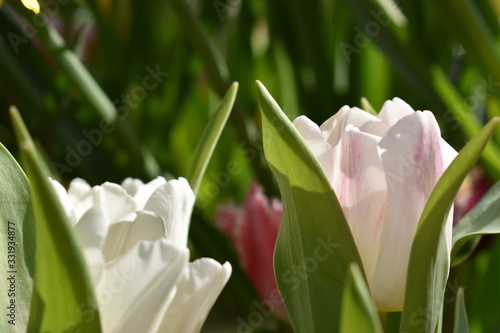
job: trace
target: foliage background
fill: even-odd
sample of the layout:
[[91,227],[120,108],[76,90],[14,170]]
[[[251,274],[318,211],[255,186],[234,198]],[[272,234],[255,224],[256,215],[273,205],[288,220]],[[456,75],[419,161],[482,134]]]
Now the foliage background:
[[[41,2],[42,14],[36,17],[16,0],[8,0],[0,11],[0,140],[12,153],[17,150],[7,111],[11,103],[18,106],[32,134],[64,182],[79,176],[94,184],[110,181],[119,182],[129,176],[147,180],[161,174],[170,177],[186,176],[197,143],[210,114],[233,80],[240,84],[236,105],[216,149],[199,192],[198,207],[193,216],[191,235],[193,257],[211,256],[221,261],[231,260],[235,271],[230,283],[207,323],[206,331],[234,330],[256,310],[257,296],[239,268],[228,240],[213,227],[214,207],[229,200],[241,203],[252,178],[263,184],[269,196],[278,196],[278,190],[264,159],[254,82],[257,78],[265,84],[290,118],[305,114],[316,122],[324,121],[343,105],[360,106],[359,97],[366,97],[377,111],[387,99],[398,96],[418,110],[430,109],[434,112],[448,141],[458,150],[491,116],[500,115],[500,4],[494,0],[393,1],[345,0],[284,1],[198,0],[141,1],[137,0],[50,0]],[[447,308],[452,309],[458,287],[463,286],[472,332],[500,332],[500,311],[496,302],[500,297],[500,242],[494,236],[484,239],[475,255],[465,264],[452,271],[445,301]],[[500,136],[498,132],[480,162],[493,182],[500,178]],[[166,73],[155,88],[145,89],[144,78],[151,70]],[[113,129],[104,134],[100,121],[124,114],[127,106],[126,117],[119,117]],[[89,141],[87,133],[102,133],[102,142],[90,145],[90,152],[85,151],[82,142]],[[263,327],[270,331],[283,329],[273,318],[267,318]],[[53,29],[64,38],[65,46],[58,44]],[[90,73],[87,80],[79,80],[81,72]],[[452,324],[452,310],[444,322]],[[88,93],[102,88],[103,95]]]

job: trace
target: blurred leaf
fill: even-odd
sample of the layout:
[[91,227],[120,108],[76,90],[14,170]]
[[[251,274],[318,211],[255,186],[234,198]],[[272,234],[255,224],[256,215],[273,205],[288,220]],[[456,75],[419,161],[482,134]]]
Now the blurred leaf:
[[34,270],[34,256],[35,250],[33,214],[29,194],[28,181],[20,166],[0,142],[0,246],[2,250],[1,265],[4,270],[4,277],[0,281],[0,289],[4,291],[0,295],[0,302],[4,309],[6,317],[1,321],[0,332],[26,332],[28,322]]
[[231,112],[236,96],[238,88],[238,83],[234,82],[231,86],[210,118],[209,122],[206,126],[197,146],[194,155],[188,174],[188,179],[195,194],[197,193],[208,164],[223,129]]
[[[431,71],[433,78],[435,88],[440,94],[448,109],[444,114],[443,118],[445,121],[452,122],[451,129],[459,127],[463,132],[468,140],[480,131],[482,125],[468,103],[462,97],[459,92],[452,84],[442,69],[438,67],[433,67]],[[500,150],[495,142],[490,141],[487,145],[481,157],[485,164],[485,168],[491,173],[493,173],[496,177],[500,176]]]
[[478,236],[489,234],[495,234],[500,233],[500,182],[497,182],[483,197],[466,216],[463,217],[453,229],[453,244],[451,256],[452,260],[452,266],[456,266],[468,258],[474,248],[468,248],[467,251],[461,251],[464,245],[470,240]]
[[[408,270],[404,307],[401,325],[401,329],[406,332],[434,332],[438,321],[441,315],[444,294],[449,271],[449,257],[447,251],[444,228],[445,223],[457,192],[466,176],[479,157],[499,122],[500,118],[494,118],[464,147],[446,170],[434,188],[423,210],[412,246]],[[421,314],[425,320],[415,322],[415,316]]]
[[453,333],[468,333],[470,332],[467,314],[466,307],[465,308],[464,290],[460,287],[457,292],[457,298],[455,302],[455,313]]
[[339,327],[341,297],[349,266],[353,261],[362,267],[360,258],[348,225],[338,201],[332,188],[317,161],[308,149],[292,124],[262,84],[257,81],[257,94],[262,116],[262,125],[264,149],[268,163],[278,182],[282,196],[284,213],[277,240],[274,259],[276,279],[293,327],[296,332],[327,332],[338,331]]
[[384,332],[369,290],[364,280],[363,275],[357,265],[353,263],[349,268],[348,276],[345,283],[342,299],[340,330],[341,333],[352,333],[365,332],[380,333]]
[[482,67],[483,71],[493,77],[495,81],[500,81],[500,54],[496,45],[495,38],[489,29],[485,20],[476,6],[475,2],[468,0],[447,0],[443,1],[427,1],[435,7],[441,20],[441,24],[447,27],[449,31],[455,35],[467,53],[474,57],[474,63]]
[[36,227],[36,250],[34,284],[28,328],[29,332],[63,332],[79,330],[85,332],[100,332],[100,321],[92,285],[79,245],[72,228],[48,178],[49,172],[31,140],[17,109],[11,107],[11,116],[22,153],[23,160],[30,180],[30,191]]
[[367,98],[363,97],[362,97],[360,101],[361,107],[364,110],[373,115],[377,116],[378,114],[377,112],[370,103]]

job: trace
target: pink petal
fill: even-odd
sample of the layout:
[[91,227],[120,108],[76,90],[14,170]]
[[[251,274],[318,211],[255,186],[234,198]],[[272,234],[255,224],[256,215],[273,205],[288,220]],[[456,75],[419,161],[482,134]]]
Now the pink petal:
[[382,136],[387,131],[389,127],[383,123],[380,119],[365,111],[358,108],[351,108],[347,106],[343,106],[338,112],[323,123],[320,127],[322,133],[332,148],[337,145],[347,126],[352,125],[364,132],[378,136]]
[[306,145],[314,156],[318,161],[328,180],[331,182],[333,174],[333,157],[331,147],[327,142],[323,136],[318,125],[313,122],[305,116],[301,116],[296,118],[293,123],[303,139]]
[[394,98],[393,100],[389,100],[385,102],[378,116],[383,122],[392,127],[395,123],[404,117],[411,114],[415,112],[413,108],[408,104],[404,101],[399,98]]
[[379,145],[379,151],[386,175],[387,189],[387,207],[384,221],[379,254],[374,276],[369,282],[373,296],[379,310],[386,311],[401,311],[403,305],[409,256],[415,231],[422,211],[430,194],[445,168],[445,163],[441,144],[441,137],[439,127],[432,113],[426,112],[415,112],[399,120],[387,133],[382,139]]
[[385,178],[382,165],[377,152],[377,148],[380,138],[360,131],[356,128],[350,125],[343,134],[338,144],[334,149],[335,172],[333,186],[349,225],[362,260],[367,277],[371,277],[375,268],[385,207],[386,193]]

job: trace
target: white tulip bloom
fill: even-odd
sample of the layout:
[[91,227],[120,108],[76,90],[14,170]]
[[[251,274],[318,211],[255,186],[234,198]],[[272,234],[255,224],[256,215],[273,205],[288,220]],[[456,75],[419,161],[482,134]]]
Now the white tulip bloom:
[[186,179],[169,180],[160,177],[146,184],[136,179],[127,178],[121,185],[110,183],[92,187],[82,179],[73,179],[67,192],[57,181],[52,181],[63,207],[79,238],[92,279],[98,304],[103,332],[108,333],[166,332],[185,333],[199,332],[210,310],[231,275],[231,266],[227,262],[222,265],[210,258],[203,258],[190,263],[187,245],[189,223],[195,197]]

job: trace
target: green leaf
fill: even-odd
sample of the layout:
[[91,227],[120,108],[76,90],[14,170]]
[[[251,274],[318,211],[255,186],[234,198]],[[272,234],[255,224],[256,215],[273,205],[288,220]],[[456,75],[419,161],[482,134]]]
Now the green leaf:
[[36,242],[35,269],[33,293],[28,329],[31,332],[64,332],[68,331],[95,332],[100,332],[100,321],[93,289],[79,245],[72,228],[50,182],[48,169],[41,158],[32,141],[19,114],[16,109],[11,108],[11,115],[30,182],[29,185],[36,228]]
[[371,114],[377,116],[378,114],[377,112],[370,103],[367,98],[363,97],[362,97],[360,101],[361,105],[361,108]]
[[353,263],[350,267],[346,281],[343,294],[340,327],[340,333],[346,333],[370,332],[377,333],[382,333],[383,329],[370,293],[359,267]]
[[455,302],[455,311],[454,324],[453,333],[468,333],[470,332],[467,313],[465,305],[464,292],[463,288],[459,288],[457,292],[457,298]]
[[[3,272],[3,276],[0,280],[0,300],[5,316],[0,325],[0,332],[23,332],[27,331],[34,270],[34,255],[35,251],[33,215],[28,188],[28,181],[24,173],[18,164],[4,146],[0,143],[0,247],[2,251],[0,262]],[[14,307],[11,311],[10,307]]]
[[339,328],[341,297],[349,266],[353,261],[362,267],[361,261],[350,230],[339,203],[332,188],[317,161],[305,145],[298,132],[262,84],[257,81],[257,96],[262,115],[263,142],[266,159],[279,185],[283,203],[283,216],[276,244],[274,261],[277,283],[295,332],[336,332]]
[[195,151],[188,175],[188,179],[195,194],[198,192],[202,179],[219,138],[232,109],[236,96],[238,88],[238,83],[236,82],[231,85],[229,89],[210,118],[199,141]]
[[[477,236],[500,233],[500,182],[497,182],[474,207],[467,215],[463,217],[453,229],[453,237],[451,257],[453,267],[463,262],[470,254],[474,248],[469,242]],[[468,248],[464,250],[464,245]]]
[[[408,271],[404,307],[401,324],[401,330],[405,332],[434,332],[438,320],[441,314],[446,283],[449,272],[449,258],[444,233],[444,225],[457,192],[466,176],[479,157],[499,122],[500,118],[494,118],[463,148],[439,180],[432,192],[423,210],[412,246]],[[419,316],[423,320],[416,320]]]

